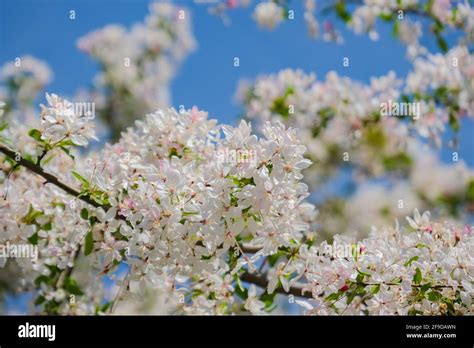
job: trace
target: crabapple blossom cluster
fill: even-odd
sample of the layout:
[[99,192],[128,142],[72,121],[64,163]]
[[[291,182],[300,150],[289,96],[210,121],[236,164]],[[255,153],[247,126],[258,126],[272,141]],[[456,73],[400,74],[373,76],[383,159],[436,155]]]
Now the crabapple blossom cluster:
[[474,36],[474,11],[469,1],[461,1],[455,2],[448,0],[422,1],[418,0],[396,1],[368,1],[361,1],[361,5],[356,7],[352,13],[348,13],[345,6],[340,5],[336,10],[339,16],[346,21],[349,27],[357,34],[368,33],[371,38],[378,39],[378,35],[375,26],[377,18],[393,24],[393,33],[404,43],[408,46],[408,54],[412,57],[428,52],[419,42],[423,32],[421,21],[412,21],[404,16],[417,16],[426,18],[431,26],[431,31],[436,38],[441,51],[447,50],[447,43],[442,35],[449,31],[462,31],[458,44],[465,45],[472,43]]
[[281,21],[283,21],[284,12],[283,8],[279,6],[276,2],[270,1],[266,1],[260,3],[256,5],[253,15],[253,17],[256,21],[260,27],[267,29],[273,29],[278,26]]
[[[1,279],[8,279],[8,287],[14,292],[37,290],[35,305],[45,305],[44,311],[50,313],[58,313],[57,304],[63,303],[64,313],[77,314],[94,314],[94,304],[99,303],[101,299],[100,282],[95,282],[91,277],[81,277],[81,290],[74,279],[63,271],[74,264],[75,270],[74,276],[90,274],[90,266],[85,265],[84,260],[76,263],[74,255],[88,227],[87,223],[77,213],[86,204],[51,184],[45,185],[45,179],[28,171],[19,169],[14,158],[0,156],[0,195],[0,228],[2,245],[7,243],[21,245],[28,244],[38,248],[39,258],[34,260],[29,258],[2,259]],[[13,120],[9,127],[2,131],[1,139],[9,144],[14,143],[19,154],[14,156],[18,161],[20,156],[32,162],[40,158],[45,151],[45,141],[34,131],[28,136],[28,127]],[[65,149],[69,152],[72,143],[48,148],[47,155],[41,163],[45,171],[54,173],[65,182],[71,181],[70,172],[75,168],[73,159],[60,150]],[[71,296],[78,296],[78,301],[70,301]],[[36,311],[32,303],[31,311]]]
[[91,91],[82,91],[88,96],[87,100],[94,100],[100,115],[106,123],[111,125],[113,138],[117,139],[121,131],[134,122],[131,115],[144,114],[160,107],[166,107],[170,104],[169,84],[175,74],[177,68],[187,55],[195,49],[196,44],[191,29],[190,12],[183,8],[177,7],[170,3],[151,3],[150,12],[143,23],[137,23],[129,30],[120,25],[110,25],[86,35],[78,41],[79,48],[100,63],[101,70],[95,79],[95,88]]
[[[251,127],[243,121],[237,128],[222,126],[223,139],[215,121],[207,119],[206,113],[194,109],[184,113],[168,110],[149,115],[144,121],[137,121],[137,127],[125,133],[117,144],[109,147],[88,165],[90,173],[84,173],[84,177],[91,177],[91,185],[107,193],[111,207],[105,214],[104,223],[95,225],[93,229],[94,240],[100,253],[104,253],[102,268],[107,270],[113,261],[122,259],[121,251],[127,246],[131,270],[128,279],[130,289],[137,288],[140,283],[160,285],[157,276],[165,272],[196,280],[196,285],[185,293],[187,297],[193,297],[193,305],[205,310],[228,312],[233,304],[227,293],[235,275],[244,265],[252,269],[259,257],[275,253],[279,246],[287,246],[300,239],[314,213],[314,206],[301,202],[307,195],[307,186],[301,183],[301,170],[309,165],[309,161],[303,158],[304,146],[299,145],[295,131],[285,129],[282,125],[268,126],[263,130],[264,138],[260,139],[251,134]],[[254,150],[259,160],[249,163],[222,163],[215,157],[224,148]],[[262,247],[253,257],[237,257],[242,253],[239,242]],[[202,288],[209,289],[220,288],[214,299],[209,299],[209,291]],[[230,254],[237,259],[230,265],[225,262]],[[123,217],[123,221],[113,219],[117,214]],[[221,275],[228,284],[222,284]]]
[[64,100],[53,94],[52,95],[46,94],[48,106],[41,105],[41,125],[40,130],[41,136],[41,140],[46,141],[53,146],[65,146],[60,144],[64,144],[70,142],[77,146],[86,146],[89,139],[99,140],[95,136],[93,125],[90,121],[94,118],[94,115],[78,115],[74,106],[71,102]]
[[1,67],[0,78],[2,82],[0,89],[0,99],[4,104],[2,107],[5,119],[22,119],[28,122],[35,117],[35,112],[32,105],[38,94],[52,79],[52,73],[47,64],[29,55],[16,57],[14,61],[8,62]]
[[[96,104],[99,115],[111,128],[113,142],[96,153],[77,150],[96,140],[93,113],[78,114],[73,103],[49,93],[38,117],[31,106],[38,92],[51,80],[48,66],[28,56],[5,66],[1,72],[6,88],[0,90],[0,116],[5,115],[8,123],[0,121],[0,244],[27,244],[38,249],[39,258],[0,258],[0,286],[12,291],[32,291],[35,296],[30,311],[51,314],[159,313],[164,314],[264,314],[276,308],[276,293],[290,294],[307,314],[374,314],[447,315],[474,314],[474,243],[473,226],[460,224],[474,208],[474,174],[453,151],[453,165],[443,165],[427,142],[442,146],[442,135],[448,127],[457,132],[464,117],[474,117],[474,58],[467,48],[474,38],[474,13],[468,2],[366,0],[350,5],[338,0],[328,7],[355,32],[377,39],[376,19],[393,23],[394,32],[406,46],[415,66],[404,80],[391,72],[364,84],[331,72],[320,82],[314,75],[288,69],[241,86],[238,97],[244,104],[247,118],[257,121],[259,136],[253,133],[250,123],[243,120],[235,127],[220,125],[197,108],[180,111],[165,108],[170,102],[168,86],[178,66],[195,47],[188,11],[168,3],[153,3],[145,20],[129,29],[113,24],[80,38],[78,46],[102,65],[93,89],[79,93]],[[317,210],[308,200],[310,186],[317,196],[334,174],[349,169],[358,188],[345,199],[324,197]],[[291,1],[258,1],[252,15],[260,27],[271,31],[288,19]],[[411,16],[425,16],[443,54],[431,54],[420,43],[423,23],[410,21]],[[303,17],[313,38],[320,35],[316,0],[306,0]],[[250,5],[248,0],[233,0],[216,4],[209,11],[226,18],[227,11]],[[328,20],[322,27],[324,40],[343,41],[339,33]],[[448,30],[461,31],[458,45],[449,49],[443,36]],[[387,115],[383,108],[404,104],[409,114]],[[417,209],[430,209],[442,222],[430,222],[430,212],[420,214]],[[104,276],[115,281],[112,287],[104,286]],[[397,221],[414,212],[403,227]],[[320,237],[332,236],[332,243],[316,241]],[[130,127],[135,117],[148,114]],[[341,255],[337,247],[348,246]]]
[[[393,156],[400,152],[401,146],[412,133],[431,140],[439,146],[442,144],[440,136],[448,123],[454,130],[458,130],[461,116],[473,116],[472,93],[474,77],[472,73],[474,58],[463,45],[452,49],[446,55],[436,54],[415,60],[414,69],[409,73],[405,82],[397,78],[393,72],[378,78],[373,78],[368,86],[346,78],[340,77],[334,71],[328,74],[325,81],[317,81],[315,75],[287,69],[275,75],[262,76],[250,85],[242,84],[238,93],[246,108],[246,117],[264,120],[275,119],[283,120],[288,124],[302,130],[304,143],[309,144],[310,157],[315,162],[324,161],[331,149],[344,150],[350,147],[369,148],[366,157],[358,157],[357,161],[374,173],[383,171],[383,162],[388,160],[386,156]],[[419,112],[405,115],[410,117],[382,117],[381,110],[383,105],[397,101],[419,106]],[[372,158],[370,149],[371,145],[376,145],[378,154],[382,153],[385,157]],[[409,118],[411,122],[404,122]]]
[[[417,58],[413,63],[414,65],[413,70],[407,75],[405,93],[421,96],[433,95],[432,100],[426,101],[429,111],[427,115],[420,120],[425,124],[420,128],[420,132],[422,136],[427,136],[431,133],[435,133],[437,129],[443,129],[442,123],[451,122],[455,127],[459,121],[455,114],[462,116],[470,116],[474,115],[474,56],[471,54],[466,46],[455,46],[445,54],[435,54]],[[445,110],[435,108],[437,103],[444,106]]]
[[416,209],[413,218],[407,217],[409,225],[405,229],[398,225],[394,228],[374,229],[368,237],[357,244],[348,237],[336,236],[332,245],[350,245],[349,252],[328,254],[328,244],[324,242],[318,246],[302,245],[298,251],[298,257],[286,264],[284,274],[293,276],[290,282],[303,276],[308,280],[303,290],[312,293],[313,299],[305,301],[301,300],[295,301],[307,310],[307,314],[326,315],[331,314],[364,315],[458,315],[473,314],[474,289],[473,284],[474,259],[473,255],[474,237],[472,226],[463,226],[447,223],[430,222],[428,211],[421,215]]
[[[437,215],[449,220],[453,218],[466,220],[473,213],[474,191],[474,172],[461,160],[452,164],[443,164],[429,148],[424,148],[419,142],[413,142],[409,148],[408,153],[412,159],[412,164],[405,178],[400,178],[387,182],[373,182],[369,180],[356,180],[357,188],[349,197],[327,197],[325,201],[318,204],[319,212],[318,218],[319,234],[328,236],[345,231],[349,231],[358,238],[364,237],[372,226],[381,227],[386,226],[392,222],[394,218],[402,219],[416,208],[435,209]],[[363,203],[371,201],[370,205]],[[431,173],[428,177],[426,173]]]
[[[251,134],[251,126],[244,121],[236,128],[218,125],[196,108],[179,114],[172,109],[151,114],[125,133],[119,142],[78,161],[81,165],[74,165],[69,148],[80,145],[94,134],[81,132],[88,124],[70,130],[62,108],[67,102],[53,95],[47,96],[49,107],[43,107],[42,126],[29,132],[29,144],[15,141],[22,157],[32,165],[44,164],[43,171],[62,173],[61,180],[74,187],[80,186],[77,197],[72,197],[51,184],[44,186],[44,177],[17,168],[15,158],[5,157],[3,194],[10,198],[2,202],[2,224],[6,238],[17,241],[28,241],[39,247],[40,258],[27,271],[38,276],[30,281],[41,288],[37,302],[47,312],[66,313],[70,310],[69,295],[84,296],[84,292],[71,275],[81,248],[99,274],[111,274],[122,261],[129,265],[130,271],[122,282],[127,282],[122,297],[146,284],[159,289],[166,289],[171,276],[173,286],[186,296],[184,311],[226,313],[240,305],[229,300],[228,290],[244,266],[252,271],[260,258],[274,253],[282,246],[289,246],[302,238],[314,217],[314,206],[303,201],[307,195],[307,186],[301,182],[301,171],[311,163],[302,156],[306,148],[298,143],[296,132],[281,125],[266,127],[260,139]],[[225,163],[218,160],[218,152],[225,148],[234,150],[245,149],[255,151],[258,160],[247,163]],[[244,254],[244,243],[259,250],[251,257]],[[4,137],[11,137],[14,133],[8,129]],[[220,289],[222,297],[212,290],[216,288]],[[79,197],[88,197],[86,204]],[[33,143],[40,149],[30,148]]]
[[[266,0],[262,1],[257,1],[252,13],[252,17],[260,28],[271,31],[283,23],[286,19],[291,17],[289,11],[292,10],[289,6],[290,2],[286,0],[280,1],[271,1]],[[229,1],[222,1],[209,7],[209,13],[219,16],[226,25],[230,24],[229,12],[236,9],[249,7],[251,0],[231,0]],[[303,2],[304,10],[303,17],[308,29],[308,33],[310,37],[315,38],[319,36],[320,32],[320,25],[315,15],[316,5],[316,0],[306,0]],[[325,30],[323,38],[328,41],[339,41],[343,39],[338,32],[334,30],[334,28],[330,22],[325,22],[324,28]]]
[[[412,0],[397,1],[385,0],[369,0],[351,1],[339,0],[331,2],[318,2],[314,0],[307,0],[303,1],[302,15],[300,15],[299,3],[286,0],[263,0],[256,3],[252,16],[258,26],[266,30],[272,30],[284,22],[302,16],[307,26],[309,37],[316,38],[320,36],[326,41],[343,42],[343,38],[341,34],[335,27],[330,18],[324,19],[332,14],[345,23],[347,28],[357,34],[367,34],[373,40],[378,40],[377,22],[382,21],[390,24],[393,28],[392,32],[403,43],[407,46],[408,57],[415,58],[420,55],[428,53],[428,49],[420,43],[423,32],[430,30],[442,51],[448,51],[448,45],[444,36],[454,32],[460,33],[458,43],[462,45],[470,45],[474,40],[474,11],[469,1],[436,0],[432,1]],[[238,0],[219,4],[212,7],[211,13],[223,16],[227,10],[249,5],[246,0],[242,5]],[[319,23],[323,19],[323,26]]]
[[[13,138],[22,154],[19,158],[2,144],[2,190],[1,213],[2,242],[29,243],[38,247],[40,257],[35,260],[4,260],[3,265],[7,270],[17,267],[21,275],[17,288],[37,290],[35,305],[46,313],[92,314],[136,308],[135,299],[144,295],[145,289],[153,289],[161,294],[159,302],[169,313],[210,314],[266,313],[272,306],[275,292],[288,292],[294,285],[313,298],[307,301],[296,300],[312,314],[468,314],[472,312],[473,280],[472,227],[429,222],[429,212],[407,219],[413,231],[407,232],[398,227],[374,230],[370,236],[362,241],[360,251],[340,258],[325,254],[328,243],[314,244],[314,206],[304,201],[308,194],[301,172],[311,163],[303,157],[305,147],[300,144],[295,130],[286,128],[280,123],[264,125],[261,139],[252,134],[250,125],[243,120],[238,127],[220,126],[196,108],[179,113],[172,109],[157,111],[127,130],[117,143],[80,159],[81,154],[68,151],[79,145],[74,142],[46,148],[47,159],[36,161],[45,152],[46,132],[63,118],[60,112],[65,101],[58,97],[47,95],[49,106],[42,109],[48,116],[48,126],[35,128],[26,135],[25,126],[4,129],[2,137]],[[247,149],[257,153],[257,161],[229,163],[219,160],[218,153],[224,148],[231,150]],[[112,299],[103,304],[108,292],[97,280],[105,273],[116,279],[116,288]],[[263,291],[257,289],[248,275],[265,271],[266,281]],[[125,263],[127,273],[117,279],[116,272]],[[335,243],[355,243],[344,237],[334,237]],[[66,191],[59,182],[79,189]],[[58,182],[44,173],[58,173]],[[72,140],[73,134],[65,133],[66,139]]]
[[[241,85],[238,95],[245,105],[245,115],[251,119],[256,118],[259,122],[277,119],[299,129],[301,139],[308,147],[308,156],[319,170],[329,171],[344,160],[343,153],[350,151],[352,160],[365,171],[375,174],[383,173],[390,166],[391,158],[403,156],[403,146],[411,129],[420,132],[417,122],[401,122],[393,117],[380,117],[381,104],[391,100],[398,100],[402,97],[400,92],[401,82],[393,72],[379,78],[373,78],[370,85],[365,85],[340,76],[333,71],[328,74],[325,81],[316,81],[314,74],[307,75],[300,71],[286,69],[275,75],[260,77],[251,85]],[[320,163],[327,163],[327,166],[316,166]]]
[[[313,188],[319,188],[331,181],[333,176],[350,168],[353,172],[353,181],[358,185],[373,178],[390,178],[390,183],[367,183],[361,186],[347,199],[332,197],[319,206],[320,231],[325,235],[354,230],[358,236],[364,235],[372,225],[386,225],[396,217],[400,218],[416,207],[430,209],[435,206],[440,207],[437,213],[445,216],[472,213],[472,203],[474,199],[474,175],[459,157],[457,152],[453,152],[453,165],[443,165],[425,145],[421,140],[426,139],[440,147],[443,132],[449,127],[457,131],[463,118],[474,115],[472,104],[472,56],[464,46],[453,47],[446,55],[435,54],[416,59],[414,67],[405,80],[397,79],[393,72],[378,78],[372,78],[370,84],[363,84],[330,72],[324,81],[318,81],[314,74],[306,74],[301,71],[286,69],[274,75],[258,77],[254,83],[242,82],[237,93],[245,108],[245,116],[260,123],[275,119],[298,129],[301,141],[308,147],[307,157],[315,163],[305,172],[305,180]],[[383,106],[391,103],[419,106],[418,112],[397,117],[388,117],[382,113]],[[430,178],[434,185],[427,185],[426,170],[433,174]],[[372,202],[371,209],[360,203],[367,199]]]

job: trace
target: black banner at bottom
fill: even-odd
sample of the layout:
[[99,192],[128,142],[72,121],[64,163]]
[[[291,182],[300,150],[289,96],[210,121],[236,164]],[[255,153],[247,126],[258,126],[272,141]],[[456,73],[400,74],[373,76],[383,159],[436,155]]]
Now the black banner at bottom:
[[75,345],[79,346],[102,345],[128,345],[134,347],[143,345],[170,344],[185,344],[189,346],[240,343],[247,346],[249,342],[256,345],[273,344],[283,344],[293,347],[300,343],[315,345],[381,345],[422,345],[435,346],[442,345],[474,347],[474,317],[287,317],[282,316],[256,317],[214,317],[192,316],[188,317],[152,316],[98,316],[92,317],[0,316],[0,348],[19,346]]

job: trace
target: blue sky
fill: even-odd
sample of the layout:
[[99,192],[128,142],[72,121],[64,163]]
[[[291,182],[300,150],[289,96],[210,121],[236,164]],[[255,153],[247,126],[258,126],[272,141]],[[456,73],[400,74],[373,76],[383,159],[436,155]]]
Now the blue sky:
[[[383,36],[382,46],[363,37],[355,37],[349,33],[345,45],[310,40],[307,35],[299,1],[295,1],[296,20],[289,20],[274,32],[266,32],[258,29],[248,10],[236,10],[231,12],[232,24],[226,28],[219,18],[208,14],[206,5],[195,5],[192,1],[178,1],[192,10],[194,32],[200,47],[187,58],[172,85],[173,104],[197,105],[209,111],[212,116],[226,121],[234,119],[240,109],[231,102],[239,79],[244,77],[251,78],[260,73],[271,73],[287,67],[301,68],[308,72],[314,71],[322,78],[330,69],[366,81],[370,76],[383,74],[392,69],[404,75],[410,66],[404,57],[404,48],[387,34]],[[72,95],[77,88],[89,84],[96,70],[96,64],[76,48],[77,39],[90,31],[111,23],[118,23],[128,26],[145,18],[149,1],[133,0],[77,0],[73,1],[47,0],[2,0],[2,7],[1,38],[4,43],[0,56],[0,62],[10,60],[17,56],[28,53],[48,62],[54,70],[55,77],[48,90]],[[350,67],[345,69],[342,65],[343,57],[350,57]],[[233,57],[240,57],[240,68],[233,67]],[[70,20],[68,12],[72,9],[76,11],[76,20]]]

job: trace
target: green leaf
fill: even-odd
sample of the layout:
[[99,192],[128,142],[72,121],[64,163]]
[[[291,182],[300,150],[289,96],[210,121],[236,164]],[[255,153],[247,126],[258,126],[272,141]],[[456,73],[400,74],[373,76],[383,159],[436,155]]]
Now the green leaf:
[[175,156],[179,158],[183,157],[179,155],[177,149],[174,147],[173,147],[169,149],[169,153],[168,156],[170,159],[174,156]]
[[346,22],[350,21],[351,17],[350,13],[348,12],[347,11],[345,7],[345,2],[340,0],[336,3],[335,8],[337,15],[345,22]]
[[383,157],[383,164],[385,168],[389,171],[402,170],[408,170],[411,166],[413,161],[412,160],[410,156],[404,152],[399,152],[399,153],[392,155]]
[[431,288],[431,284],[429,283],[425,283],[427,284],[422,285],[420,289],[421,292],[424,293]]
[[438,36],[439,36],[442,31],[443,31],[445,27],[443,23],[438,19],[435,19],[433,24],[432,25],[432,29],[434,33]]
[[451,21],[454,22],[456,22],[457,18],[456,19],[458,12],[458,8],[456,7],[457,8],[453,8],[452,11]]
[[364,135],[364,139],[367,144],[375,149],[382,149],[386,146],[387,142],[387,139],[385,134],[381,127],[374,125],[372,125],[367,128]]
[[81,218],[85,220],[87,220],[89,216],[88,210],[85,208],[83,208],[80,213]]
[[28,213],[22,218],[22,222],[29,225],[31,224],[35,224],[36,221],[35,221],[37,217],[39,217],[43,215],[43,212],[35,210],[32,205],[30,205]]
[[245,287],[243,287],[241,280],[237,275],[236,278],[235,276],[238,287],[241,291],[245,291]]
[[281,97],[274,99],[273,103],[271,107],[271,111],[274,113],[278,114],[285,118],[288,118],[289,116],[289,107],[286,103],[285,98]]
[[276,304],[275,306],[274,301],[276,295],[276,291],[271,294],[269,294],[265,291],[260,297],[260,299],[265,305],[264,309],[268,312],[269,312],[276,308]]
[[379,17],[383,20],[387,22],[388,22],[392,21],[393,17],[393,13],[388,13],[384,12],[380,14]]
[[244,287],[242,285],[240,280],[238,276],[235,277],[237,283],[237,287],[235,287],[235,293],[241,298],[245,300],[248,298],[248,290]]
[[379,292],[380,288],[380,284],[375,284],[377,285],[373,285],[370,291],[371,293],[375,295],[376,294]]
[[59,146],[60,149],[65,153],[72,159],[74,160],[76,158],[71,154],[69,149],[63,146]]
[[433,302],[439,301],[442,297],[441,293],[440,293],[437,291],[433,290],[427,294],[428,299]]
[[55,155],[56,154],[53,154],[43,159],[42,162],[43,166],[47,164],[53,159],[54,159]]
[[83,291],[80,288],[75,279],[74,279],[70,277],[66,277],[64,283],[64,288],[69,294],[78,295],[78,296],[83,295]]
[[397,278],[394,278],[390,281],[393,283],[400,284],[402,283],[402,279],[399,277],[395,277]]
[[49,283],[51,279],[48,277],[44,275],[39,275],[34,281],[35,286],[38,288],[40,287],[41,283],[45,283],[47,284]]
[[40,295],[35,301],[34,304],[36,305],[40,305],[46,301],[44,300],[46,300],[44,296]]
[[466,193],[466,198],[469,202],[473,202],[474,204],[474,180],[472,180],[468,183]]
[[333,293],[329,295],[324,299],[327,301],[332,301],[336,302],[337,301],[342,297],[344,293],[343,292],[339,290],[338,292]]
[[448,97],[449,93],[449,89],[445,86],[440,86],[442,87],[438,87],[434,92],[434,95],[435,99],[440,101],[444,100]]
[[288,118],[290,113],[289,106],[287,103],[287,97],[293,94],[294,94],[294,90],[292,87],[288,87],[284,95],[279,97],[274,100],[272,104],[271,109],[272,112],[280,115],[284,118]]
[[270,255],[268,257],[268,261],[270,265],[270,266],[274,267],[277,262],[282,255],[281,253],[277,252],[276,254]]
[[95,223],[99,221],[96,216],[89,216],[89,223],[91,226],[95,224]]
[[448,45],[446,41],[443,37],[439,36],[437,36],[437,43],[442,52],[445,53],[448,51]]
[[449,113],[449,124],[453,130],[455,132],[459,132],[460,128],[460,124],[458,118],[453,112]]
[[314,137],[318,137],[322,129],[326,128],[330,120],[334,117],[336,113],[333,107],[326,107],[324,108],[323,108],[318,111],[319,119],[320,119],[319,124],[315,125],[311,130],[313,138]]
[[100,309],[100,311],[104,313],[107,312],[107,311],[111,306],[113,302],[109,301],[110,302],[106,302]]
[[360,275],[370,277],[371,275],[371,274],[363,272],[359,270],[357,270],[357,273]]
[[421,271],[417,266],[415,274],[413,278],[413,282],[418,285],[419,284],[421,283],[422,279],[422,275]]
[[412,264],[413,262],[418,260],[419,258],[419,256],[414,256],[410,258],[404,265],[406,267]]
[[92,230],[89,230],[89,231],[86,235],[85,239],[84,254],[86,256],[92,253],[94,245]]
[[90,185],[89,183],[85,178],[75,171],[72,171],[72,175],[79,181],[83,184],[84,188],[88,189]]
[[429,248],[426,244],[420,243],[419,243],[414,247],[419,248],[426,248],[430,249]]
[[42,226],[41,227],[42,230],[47,231],[51,231],[53,226],[52,222],[50,221]]
[[347,299],[346,304],[349,305],[353,300],[357,294],[357,292],[355,291],[351,292],[347,297]]
[[1,124],[0,125],[0,132],[8,128],[8,123],[3,123]]
[[64,140],[54,145],[58,147],[72,146],[76,146],[78,145],[74,144],[72,140],[68,139]]
[[38,234],[36,231],[34,234],[29,237],[28,238],[29,243],[33,245],[37,245],[38,243]]
[[246,186],[247,185],[251,185],[255,186],[255,183],[253,177],[251,178],[249,178],[229,177],[232,178],[233,182],[238,188],[242,188]]
[[395,21],[393,25],[392,31],[392,35],[393,37],[397,37],[399,32],[399,22],[397,21]]
[[40,131],[36,129],[31,129],[28,133],[28,135],[37,141],[42,141],[41,136],[42,135]]

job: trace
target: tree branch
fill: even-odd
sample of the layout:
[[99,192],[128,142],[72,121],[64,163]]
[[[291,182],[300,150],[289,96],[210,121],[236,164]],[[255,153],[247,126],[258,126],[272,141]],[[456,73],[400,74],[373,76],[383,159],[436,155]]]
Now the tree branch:
[[[250,283],[254,284],[262,288],[266,289],[268,285],[268,282],[264,276],[245,272],[240,277],[241,280]],[[313,298],[312,294],[307,291],[303,293],[303,285],[300,284],[291,286],[287,293],[283,288],[279,287],[280,288],[275,289],[275,292],[288,295],[290,294],[295,296],[307,298]]]
[[74,251],[73,256],[74,264],[71,266],[67,266],[61,273],[54,287],[56,289],[58,289],[62,287],[66,278],[70,277],[74,269],[75,263],[77,260],[80,254],[81,249],[81,245],[79,245],[77,249]]
[[261,250],[264,247],[262,246],[255,246],[248,244],[245,243],[241,244],[239,242],[240,249],[245,253],[254,254]]
[[4,154],[13,160],[18,164],[24,167],[45,179],[46,183],[50,183],[60,188],[71,195],[76,197],[81,200],[97,208],[101,207],[106,211],[109,207],[100,204],[94,200],[88,195],[81,192],[62,182],[55,176],[49,173],[45,172],[41,166],[37,165],[32,162],[28,160],[23,158],[19,153],[12,150],[0,143],[0,152]]
[[[89,195],[82,193],[76,189],[69,186],[61,181],[55,176],[49,173],[45,172],[41,166],[37,165],[32,162],[21,157],[20,154],[10,149],[4,145],[0,143],[0,152],[4,154],[13,160],[18,164],[24,167],[45,179],[47,183],[50,183],[60,188],[71,195],[97,208],[102,208],[106,211],[109,207],[100,204],[92,199]],[[268,285],[268,282],[264,276],[260,275],[245,273],[240,277],[243,281],[254,284],[265,289]],[[284,294],[290,294],[301,297],[312,298],[311,294],[307,292],[303,293],[302,285],[293,285],[287,293],[281,288],[275,289],[276,292]],[[241,248],[244,253],[256,253],[263,248],[260,246],[254,246],[242,243]],[[73,269],[67,269],[65,276],[69,276]],[[77,250],[75,257],[80,253]],[[118,216],[119,219],[124,217]]]

